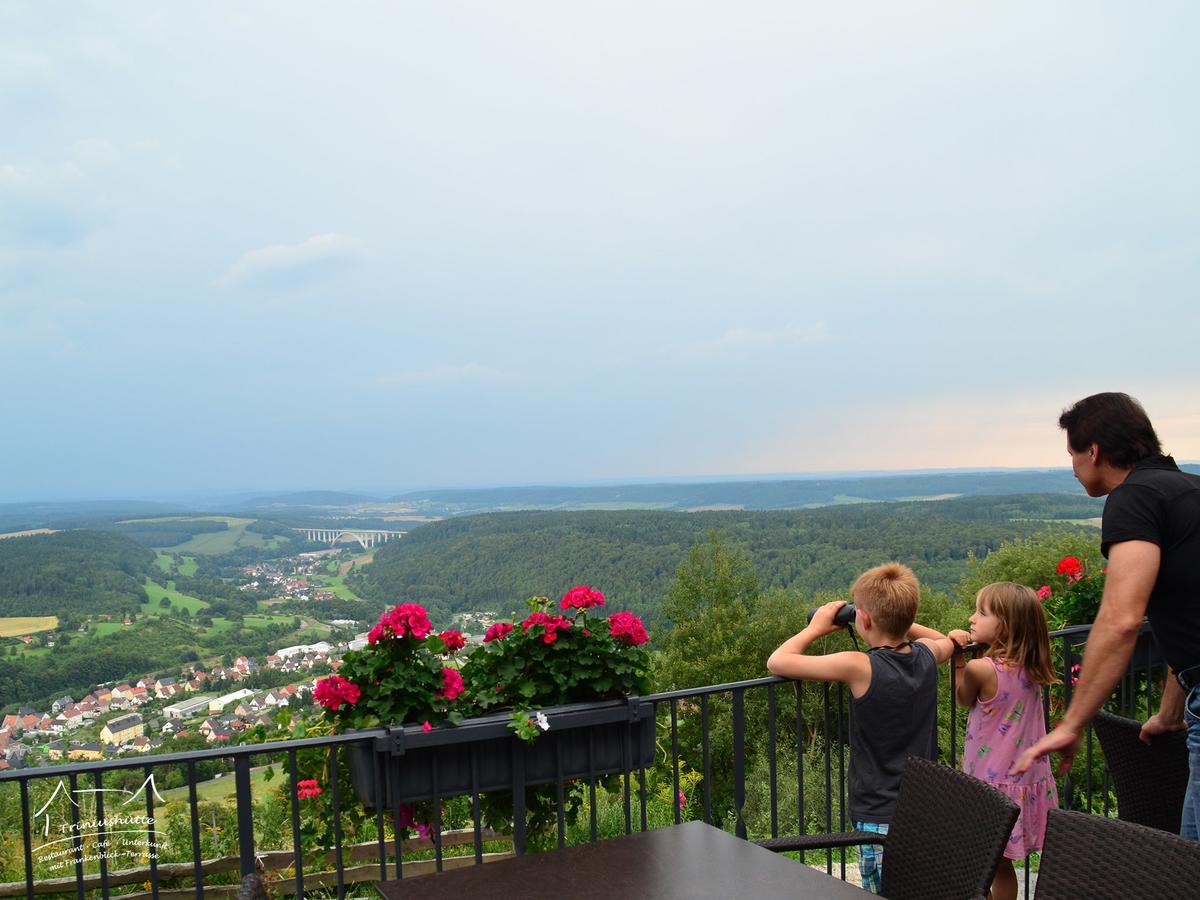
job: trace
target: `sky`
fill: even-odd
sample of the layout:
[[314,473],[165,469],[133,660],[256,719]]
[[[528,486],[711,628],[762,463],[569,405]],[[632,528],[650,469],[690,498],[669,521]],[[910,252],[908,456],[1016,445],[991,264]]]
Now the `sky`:
[[1200,6],[1163,2],[1152,17],[1129,3],[836,3],[514,3],[4,3],[0,17],[0,500],[160,496],[189,491],[371,489],[836,471],[1067,465],[1057,417],[1064,406],[1097,390],[1125,390],[1141,400],[1177,459],[1200,460],[1200,368],[1196,364],[1200,259],[1200,60],[1193,48]]

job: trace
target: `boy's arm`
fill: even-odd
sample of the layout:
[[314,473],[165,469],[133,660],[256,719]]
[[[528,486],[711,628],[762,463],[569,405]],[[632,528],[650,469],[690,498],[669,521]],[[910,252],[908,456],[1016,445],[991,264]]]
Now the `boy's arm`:
[[940,665],[952,656],[956,646],[954,641],[937,631],[913,622],[906,636],[911,641],[917,641],[927,646],[933,654],[936,662]]
[[813,642],[822,637],[843,630],[832,622],[835,614],[846,601],[834,601],[820,608],[806,628],[786,641],[775,650],[767,661],[767,668],[774,675],[800,680],[839,681],[847,683],[855,696],[861,696],[869,687],[871,674],[869,658],[863,652],[847,651],[820,656],[805,656],[805,652]]

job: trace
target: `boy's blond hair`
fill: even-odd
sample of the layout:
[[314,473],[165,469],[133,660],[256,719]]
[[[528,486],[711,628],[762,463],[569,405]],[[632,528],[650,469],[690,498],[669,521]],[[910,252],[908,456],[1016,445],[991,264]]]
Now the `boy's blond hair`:
[[868,612],[882,633],[893,636],[905,636],[914,623],[919,606],[920,592],[918,580],[910,568],[896,562],[889,562],[866,571],[858,577],[851,589],[851,594],[856,605]]

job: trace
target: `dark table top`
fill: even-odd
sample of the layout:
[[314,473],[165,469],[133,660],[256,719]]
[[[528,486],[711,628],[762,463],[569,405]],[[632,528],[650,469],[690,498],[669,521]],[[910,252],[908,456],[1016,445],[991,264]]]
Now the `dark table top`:
[[576,898],[603,900],[618,898],[727,898],[807,900],[860,900],[866,895],[858,888],[698,821],[518,858],[377,884],[378,891],[386,900],[417,899],[500,897],[509,900]]

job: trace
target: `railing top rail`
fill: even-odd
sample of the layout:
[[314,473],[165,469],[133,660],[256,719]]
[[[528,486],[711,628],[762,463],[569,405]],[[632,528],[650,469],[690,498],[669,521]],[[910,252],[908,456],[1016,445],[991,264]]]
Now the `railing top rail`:
[[724,693],[775,684],[787,683],[791,680],[776,676],[769,676],[760,678],[729,683],[681,689],[647,695],[640,699],[651,702],[659,702],[720,693]]
[[381,728],[343,734],[266,742],[141,757],[78,762],[71,765],[38,767],[12,770],[0,773],[0,782],[56,776],[100,770],[106,771],[183,763],[211,759],[226,759],[317,747],[359,742],[386,736],[388,731]]

